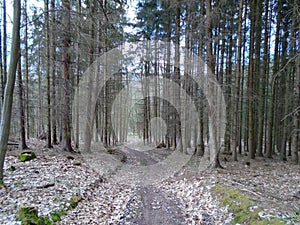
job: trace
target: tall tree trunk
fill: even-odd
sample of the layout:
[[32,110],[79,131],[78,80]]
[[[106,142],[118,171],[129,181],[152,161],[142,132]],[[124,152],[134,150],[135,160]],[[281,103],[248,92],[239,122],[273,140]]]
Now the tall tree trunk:
[[27,135],[27,139],[31,138],[30,137],[30,119],[29,100],[29,59],[28,48],[29,50],[28,43],[28,24],[27,5],[27,0],[25,0],[24,3],[25,4],[24,9],[25,10],[24,14],[25,20],[24,18],[25,24],[25,35],[24,39],[25,51],[25,69],[26,93],[26,97],[25,101],[26,107],[26,123]]
[[[176,8],[175,29],[175,43],[174,68],[174,82],[180,85],[180,54],[179,50],[180,46],[180,32],[181,28],[180,25],[180,18],[181,10],[180,1],[178,0],[176,2]],[[175,130],[174,141],[175,147],[176,147],[181,151],[186,151],[183,149],[182,142],[181,124],[181,120],[180,113],[181,115],[181,110],[178,110],[178,112],[175,111]],[[175,94],[175,100],[180,109],[180,88],[179,91],[175,91],[174,96]]]
[[14,0],[14,11],[13,24],[12,39],[10,59],[10,64],[8,73],[8,77],[5,90],[4,96],[4,100],[2,110],[0,126],[0,185],[3,185],[3,171],[4,161],[7,149],[7,145],[9,136],[11,120],[12,105],[13,101],[13,96],[15,80],[16,76],[17,64],[19,59],[20,51],[20,27],[21,5],[20,0]]
[[47,85],[46,83],[47,89],[47,146],[48,148],[52,148],[51,139],[51,100],[50,81],[50,50],[49,27],[50,29],[49,22],[49,4],[48,0],[45,0],[44,4],[45,12],[45,22],[46,30],[45,28],[46,35],[45,33],[46,39],[46,79]]
[[[78,49],[76,56],[76,87],[78,91],[79,89],[80,69],[80,63],[81,55],[79,51],[80,47],[80,41],[81,25],[80,17],[78,18],[77,29],[77,51]],[[76,106],[76,113],[75,118],[76,116],[75,141],[75,148],[78,149],[79,147],[79,132],[80,134],[79,127],[79,98],[77,98]],[[78,0],[77,7],[77,11],[80,16],[81,14],[81,0]]]
[[52,112],[52,142],[55,146],[58,142],[57,137],[57,108],[56,81],[56,40],[55,42],[56,34],[56,26],[55,5],[55,0],[51,0],[51,23],[50,46],[50,58],[51,56],[50,63],[50,78],[52,78],[52,95],[51,93],[52,104],[51,108]]
[[26,142],[25,122],[24,101],[24,97],[23,93],[24,93],[22,78],[21,54],[20,53],[18,64],[18,85],[19,103],[20,121],[20,136],[21,138],[19,148],[23,150],[28,148]]
[[281,11],[282,2],[281,1],[283,0],[279,0],[278,12],[277,17],[277,21],[275,39],[274,60],[273,71],[273,75],[271,81],[271,89],[269,105],[269,116],[268,123],[267,138],[266,155],[269,159],[270,158],[272,157],[274,141],[273,136],[274,115],[275,93],[276,78],[276,74],[279,68],[279,55],[280,35],[281,15],[280,11]]
[[67,151],[73,152],[73,149],[71,145],[71,87],[71,81],[70,60],[70,56],[69,49],[71,45],[70,32],[70,4],[69,0],[63,0],[62,3],[63,12],[62,23],[64,25],[63,38],[63,95],[64,93],[63,100],[63,149]]
[[255,51],[254,53],[255,39],[255,25],[256,5],[257,1],[253,0],[250,8],[251,12],[251,18],[250,39],[250,53],[248,80],[248,94],[249,98],[248,102],[248,106],[249,124],[248,122],[249,128],[248,135],[248,140],[249,158],[254,159],[255,157],[254,135],[254,82],[255,64],[254,57]]
[[262,158],[263,154],[263,146],[264,132],[265,112],[265,108],[266,102],[265,98],[266,88],[266,80],[268,75],[269,69],[268,71],[269,63],[269,12],[269,1],[266,1],[265,6],[265,15],[264,36],[264,46],[263,65],[261,78],[260,91],[260,102],[259,109],[258,136],[257,156]]
[[7,22],[6,18],[7,14],[6,9],[6,0],[3,0],[3,76],[2,85],[3,97],[4,95],[4,90],[6,85],[7,75]]
[[[210,142],[213,143],[209,146],[211,147],[210,152],[210,157],[211,167],[216,168],[221,167],[219,159],[219,143],[217,133],[217,117],[216,112],[214,108],[216,106],[212,105],[211,105],[209,110],[210,128],[209,126],[210,132]],[[214,71],[214,67],[212,51],[212,33],[211,12],[211,0],[206,0],[206,14],[207,18],[206,25],[207,28],[206,31],[208,43],[207,44],[207,60],[208,68],[212,70],[213,73]],[[210,84],[209,90],[209,94],[215,94],[214,86]]]
[[[195,86],[195,95],[198,99],[197,103],[199,104],[199,132],[198,139],[199,137],[198,144],[199,147],[196,146],[198,145],[194,146],[197,147],[197,154],[199,157],[203,153],[205,148],[204,139],[204,101],[204,97],[202,91],[200,93],[199,98],[197,92],[198,92],[198,88],[199,87]],[[204,33],[205,32],[199,32],[198,55],[200,57],[202,58],[203,45],[203,41]],[[204,18],[205,10],[204,0],[201,0],[200,5],[200,15],[202,19]],[[197,73],[203,73],[203,71],[201,71],[201,65],[199,64],[197,68]],[[200,25],[200,30],[203,31],[204,31],[204,28],[203,19]]]
[[[298,164],[299,160],[299,149],[300,129],[300,58],[299,51],[300,39],[300,35],[298,35],[298,54],[296,66],[296,77],[294,85],[294,104],[296,107],[293,119],[293,126],[292,145],[292,160],[294,164]],[[298,9],[299,8],[299,4],[300,3],[296,4],[297,1],[295,1],[294,6],[298,5]],[[300,28],[300,22],[299,24],[299,30]],[[299,16],[298,14],[298,18],[299,20]]]
[[[282,97],[280,101],[281,103],[280,107],[281,109],[281,114],[280,118],[284,118],[285,115],[287,115],[289,108],[289,101],[290,95],[289,91],[290,77],[291,76],[287,69],[284,69],[282,74],[280,78],[280,82],[282,86],[281,91],[281,97]],[[281,160],[286,161],[287,159],[286,151],[287,145],[286,147],[287,141],[287,124],[288,120],[286,119],[281,119],[280,124],[281,129],[280,127],[281,134],[280,136],[281,142],[279,146],[280,152],[280,156]],[[288,24],[286,24],[283,29],[284,37],[282,41],[282,65],[284,66],[288,63],[287,61],[288,49],[287,51],[288,45],[288,39],[289,33],[288,28]]]
[[236,101],[235,102],[234,117],[233,126],[235,130],[234,137],[233,158],[234,161],[237,161],[237,151],[239,139],[240,131],[239,131],[241,128],[239,122],[239,112],[240,93],[241,73],[241,67],[242,47],[242,35],[243,11],[244,1],[242,0],[240,2],[239,9],[239,13],[238,38],[237,36],[238,46],[237,65],[235,83],[235,97]]

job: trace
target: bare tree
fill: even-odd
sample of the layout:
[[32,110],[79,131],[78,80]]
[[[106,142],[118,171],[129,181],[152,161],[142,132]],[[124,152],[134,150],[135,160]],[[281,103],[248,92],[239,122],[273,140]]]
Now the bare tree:
[[16,75],[17,66],[19,58],[20,46],[20,25],[21,9],[21,5],[20,0],[14,0],[14,14],[13,21],[12,42],[11,47],[10,62],[7,81],[4,96],[4,100],[2,110],[0,128],[0,185],[3,185],[3,171],[4,161],[7,149],[7,145],[10,131],[11,117],[13,98],[14,87]]
[[63,38],[63,103],[62,108],[63,112],[63,149],[67,151],[73,152],[74,151],[71,144],[71,92],[72,94],[71,87],[72,89],[71,82],[70,59],[70,55],[69,51],[71,43],[70,32],[70,0],[63,0],[62,3],[63,12],[62,17],[62,24],[64,25]]

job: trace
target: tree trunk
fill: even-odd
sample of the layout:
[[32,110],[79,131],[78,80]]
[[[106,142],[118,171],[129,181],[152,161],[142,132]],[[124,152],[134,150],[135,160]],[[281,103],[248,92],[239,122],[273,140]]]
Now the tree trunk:
[[[211,104],[209,111],[210,128],[209,126],[210,134],[210,139],[209,141],[211,142],[210,157],[211,167],[213,168],[217,168],[221,167],[219,159],[219,144],[217,134],[217,123],[216,125],[217,116],[214,107],[216,106],[212,105]],[[207,44],[207,60],[208,68],[212,70],[213,73],[214,71],[213,59],[212,50],[212,33],[211,12],[211,0],[206,0],[206,7],[207,21],[206,25],[207,29],[206,30],[208,43]],[[210,84],[209,90],[209,94],[210,94],[214,95],[215,93],[214,86]]]
[[267,80],[269,69],[268,71],[269,63],[269,12],[269,1],[266,1],[265,8],[265,15],[264,36],[264,47],[263,64],[261,80],[260,91],[260,104],[259,108],[258,136],[258,141],[257,156],[262,158],[263,154],[263,149],[264,143],[263,145],[264,131],[265,114],[266,96],[266,78]]
[[55,0],[51,0],[51,23],[50,44],[50,58],[51,56],[50,63],[50,78],[52,78],[52,92],[51,96],[52,102],[51,108],[52,112],[52,142],[54,146],[58,143],[57,136],[57,108],[56,81],[56,52],[55,47],[56,49],[56,43],[55,39],[56,35],[56,26],[55,5]]
[[248,103],[248,111],[249,121],[248,126],[249,124],[248,137],[248,142],[249,158],[254,160],[255,156],[254,135],[254,74],[255,70],[254,51],[255,40],[254,42],[255,36],[255,24],[256,4],[256,0],[253,0],[252,4],[251,5],[251,18],[250,39],[250,53],[248,80],[248,94],[249,98]]
[[[268,158],[272,157],[274,142],[273,134],[274,116],[275,92],[276,78],[275,76],[279,68],[279,55],[280,35],[281,14],[282,13],[278,13],[277,16],[277,21],[275,39],[274,60],[273,71],[273,75],[271,81],[271,89],[269,105],[269,115],[268,122],[267,139],[266,154]],[[279,6],[278,12],[282,11],[281,10],[281,0],[279,0]]]
[[30,137],[30,119],[29,100],[29,59],[28,48],[29,50],[28,43],[28,24],[27,5],[27,0],[25,0],[25,7],[24,5],[25,10],[24,14],[25,20],[24,18],[25,26],[25,35],[24,39],[25,51],[25,72],[26,90],[26,97],[25,101],[26,107],[26,123],[27,135],[27,139],[31,138]]
[[21,59],[21,55],[20,53],[18,64],[18,85],[19,103],[20,121],[20,135],[21,139],[20,144],[20,149],[23,150],[28,148],[26,142],[25,123],[25,119],[24,104],[23,91],[24,93],[22,78]]
[[62,3],[63,11],[62,24],[64,25],[63,38],[63,94],[64,92],[63,101],[63,137],[63,149],[67,151],[73,152],[73,149],[71,145],[71,87],[70,58],[69,49],[71,45],[70,32],[70,4],[69,0],[63,0]]
[[242,33],[243,13],[243,9],[244,1],[242,0],[240,1],[239,10],[239,15],[238,36],[238,45],[237,66],[236,74],[235,87],[235,97],[236,101],[235,103],[234,118],[234,122],[233,126],[235,130],[234,137],[233,158],[234,161],[237,161],[237,151],[240,133],[240,129],[241,129],[239,122],[239,112],[240,93],[241,67],[242,47]]
[[21,5],[20,0],[14,0],[14,13],[13,22],[12,41],[10,59],[10,64],[8,73],[8,77],[5,91],[4,96],[4,101],[2,109],[0,128],[0,185],[3,184],[3,169],[5,156],[7,149],[7,145],[9,136],[11,120],[12,105],[13,101],[13,96],[15,80],[16,76],[17,64],[19,59],[20,43],[20,15]]
[[44,4],[45,12],[45,22],[46,30],[45,28],[46,35],[45,33],[46,39],[46,74],[47,98],[47,146],[48,148],[52,148],[51,139],[51,114],[51,103],[50,80],[50,50],[49,27],[50,29],[49,22],[49,12],[48,8],[49,3],[48,0],[45,0]]
[[3,0],[3,75],[2,86],[3,95],[4,97],[4,93],[7,79],[7,22],[6,18],[7,14],[6,9],[6,0]]
[[[292,145],[292,160],[294,164],[298,164],[299,158],[299,148],[300,120],[300,56],[298,52],[298,56],[296,62],[296,75],[294,91],[294,104],[296,107],[293,119],[293,126]],[[298,47],[299,49],[300,39],[300,35],[298,35]],[[300,25],[299,23],[299,27],[300,29]],[[299,3],[298,6],[299,8]]]

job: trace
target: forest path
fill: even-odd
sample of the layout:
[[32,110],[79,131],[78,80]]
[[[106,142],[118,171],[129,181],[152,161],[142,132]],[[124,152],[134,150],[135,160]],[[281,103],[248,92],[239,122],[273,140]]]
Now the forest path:
[[[121,220],[118,225],[128,224],[137,225],[155,225],[159,224],[168,225],[177,225],[186,224],[185,222],[184,215],[180,207],[180,202],[176,197],[166,193],[159,188],[156,184],[150,185],[143,185],[142,180],[141,183],[133,186],[134,194],[128,202],[125,210]],[[157,151],[154,149],[147,149],[151,151],[149,151],[142,149],[137,150],[130,146],[126,145],[121,145],[118,150],[125,154],[127,158],[126,161],[127,164],[144,166],[151,165],[155,164],[165,158],[168,150],[163,150]]]
[[180,207],[179,201],[176,197],[169,195],[161,190],[157,187],[153,186],[143,186],[145,187],[138,186],[134,186],[135,193],[128,202],[125,210],[120,222],[119,221],[118,225],[155,225],[159,224],[168,225],[179,225],[186,224],[185,222],[184,215]]

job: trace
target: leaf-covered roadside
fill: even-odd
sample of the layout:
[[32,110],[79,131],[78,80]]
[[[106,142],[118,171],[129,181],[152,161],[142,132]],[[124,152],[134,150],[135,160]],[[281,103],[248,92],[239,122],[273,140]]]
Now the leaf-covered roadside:
[[[119,224],[127,210],[128,204],[136,195],[136,187],[127,185],[121,185],[98,173],[90,166],[89,157],[84,159],[78,154],[69,155],[58,149],[51,149],[43,148],[45,142],[31,144],[31,148],[36,154],[36,158],[25,162],[20,161],[17,150],[10,151],[5,162],[5,181],[6,187],[0,189],[0,224],[22,224],[16,220],[16,213],[23,205],[37,208],[39,217],[48,217],[53,219],[51,215],[55,216],[56,224]],[[227,169],[197,172],[192,167],[188,166],[181,172],[161,183],[156,185],[155,190],[160,190],[172,198],[178,199],[177,205],[182,211],[186,224],[245,224],[267,224],[276,221],[285,224],[299,224],[300,198],[300,166],[293,166],[275,159],[270,160],[262,159],[247,163],[241,158],[239,162],[231,162],[227,164],[223,163]],[[76,207],[63,210],[72,204],[68,201],[75,196],[82,196]],[[165,213],[157,208],[157,214]],[[241,202],[240,197],[246,200]]]

